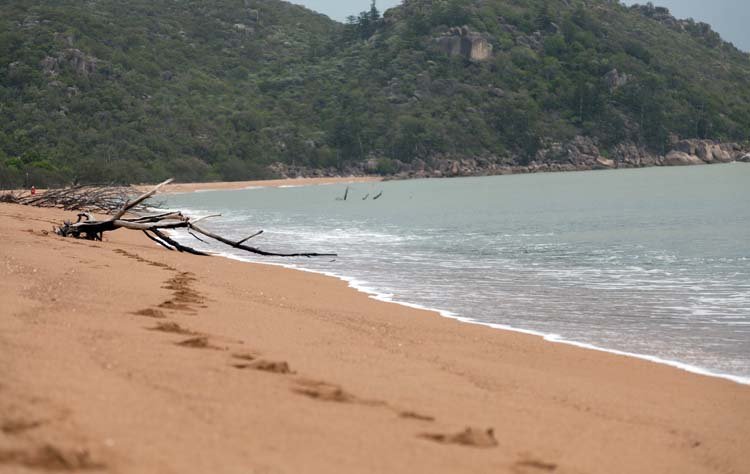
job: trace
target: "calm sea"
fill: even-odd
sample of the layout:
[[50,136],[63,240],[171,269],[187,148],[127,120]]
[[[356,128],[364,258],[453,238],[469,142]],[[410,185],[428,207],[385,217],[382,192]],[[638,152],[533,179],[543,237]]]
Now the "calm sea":
[[347,201],[340,200],[347,185],[333,185],[203,192],[170,196],[165,207],[184,209],[197,216],[221,212],[223,217],[206,221],[206,226],[226,235],[241,238],[261,228],[267,232],[251,242],[264,250],[338,252],[339,258],[299,259],[258,258],[216,245],[207,246],[185,235],[183,241],[253,261],[284,264],[343,277],[355,287],[385,299],[440,310],[445,315],[499,327],[531,331],[555,340],[643,356],[699,372],[712,373],[750,384],[750,164],[730,164],[709,166],[370,183],[351,185]]

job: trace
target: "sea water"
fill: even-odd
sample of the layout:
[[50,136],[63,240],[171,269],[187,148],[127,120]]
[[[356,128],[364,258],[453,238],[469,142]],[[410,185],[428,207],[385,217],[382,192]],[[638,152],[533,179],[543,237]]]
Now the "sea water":
[[165,207],[182,209],[195,216],[218,213],[223,215],[202,224],[220,234],[240,239],[262,228],[266,233],[250,241],[255,247],[278,252],[314,251],[338,253],[336,258],[259,258],[218,244],[205,245],[183,234],[181,241],[247,260],[281,264],[343,277],[357,288],[386,299],[437,310],[466,321],[533,332],[554,340],[641,356],[700,372],[723,376],[744,383],[750,382],[750,164],[723,165],[405,181],[203,192],[168,196]]

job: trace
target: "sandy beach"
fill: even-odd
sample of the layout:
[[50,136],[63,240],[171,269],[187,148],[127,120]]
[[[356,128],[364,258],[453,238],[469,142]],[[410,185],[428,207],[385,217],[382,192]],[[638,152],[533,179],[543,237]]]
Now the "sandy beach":
[[[295,178],[247,181],[225,182],[181,183],[174,183],[167,185],[162,188],[162,193],[186,193],[199,191],[216,190],[236,190],[257,187],[279,187],[302,186],[352,183],[375,182],[382,181],[382,177],[372,176],[350,176],[348,177]],[[136,188],[146,191],[151,189],[154,185],[140,185]]]
[[750,473],[750,387],[645,361],[548,342],[541,338],[461,323],[432,313],[374,300],[333,278],[276,267],[243,263],[217,257],[197,257],[163,250],[138,232],[121,230],[107,235],[103,243],[63,239],[51,233],[53,225],[74,217],[74,213],[0,203],[0,472],[78,471],[122,473],[387,473]]

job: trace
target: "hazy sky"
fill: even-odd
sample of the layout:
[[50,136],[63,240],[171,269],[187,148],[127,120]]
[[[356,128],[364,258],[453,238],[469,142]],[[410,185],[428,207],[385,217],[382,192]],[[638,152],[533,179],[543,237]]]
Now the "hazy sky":
[[[737,47],[746,51],[750,51],[750,0],[652,0],[655,5],[668,7],[673,15],[679,18],[691,17],[698,21],[703,21],[712,25],[713,29],[720,33],[725,40],[733,42]],[[337,20],[343,20],[349,15],[356,14],[369,8],[370,0],[291,0],[295,3],[302,4],[313,10],[319,11]],[[382,11],[399,4],[401,0],[377,0],[377,6]],[[647,0],[632,1],[626,0],[626,4],[640,3],[645,4]]]

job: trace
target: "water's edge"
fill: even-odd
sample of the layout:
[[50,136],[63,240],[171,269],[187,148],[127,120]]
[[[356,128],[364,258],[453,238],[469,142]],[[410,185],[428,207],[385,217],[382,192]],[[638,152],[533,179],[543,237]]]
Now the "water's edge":
[[401,305],[409,308],[434,312],[443,317],[456,320],[463,323],[478,325],[500,330],[509,331],[539,337],[549,342],[574,346],[580,348],[634,358],[672,367],[691,373],[706,376],[727,380],[744,385],[750,385],[750,377],[743,377],[720,373],[696,366],[651,355],[634,353],[607,348],[564,338],[558,334],[541,332],[500,324],[483,322],[475,319],[438,308],[432,308],[404,301],[394,300],[391,295],[379,292],[375,289],[366,286],[355,278],[324,271],[314,270],[290,264],[285,264],[266,262],[247,259],[229,253],[217,252],[216,256],[251,264],[258,264],[282,267],[291,270],[322,275],[338,279],[345,282],[352,289],[367,295],[374,300]]

